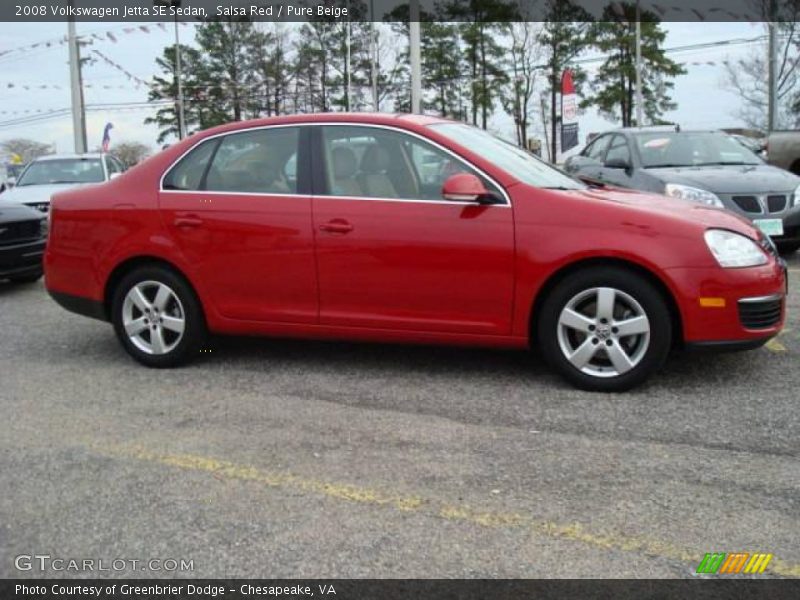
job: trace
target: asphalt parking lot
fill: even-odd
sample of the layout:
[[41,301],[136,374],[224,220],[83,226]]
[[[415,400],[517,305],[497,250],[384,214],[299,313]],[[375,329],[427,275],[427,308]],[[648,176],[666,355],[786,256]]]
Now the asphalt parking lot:
[[[253,339],[215,339],[197,364],[173,371],[148,370],[133,363],[119,346],[109,325],[66,313],[48,298],[41,283],[0,288],[0,577],[43,576],[38,570],[18,572],[13,563],[17,555],[44,554],[63,558],[192,560],[193,572],[141,571],[141,567],[87,575],[230,577],[690,577],[706,551],[773,552],[767,576],[800,576],[800,254],[791,259],[789,314],[786,332],[763,349],[743,354],[677,356],[647,386],[625,395],[590,394],[571,389],[527,353]],[[47,571],[52,576],[88,576],[84,573]]]

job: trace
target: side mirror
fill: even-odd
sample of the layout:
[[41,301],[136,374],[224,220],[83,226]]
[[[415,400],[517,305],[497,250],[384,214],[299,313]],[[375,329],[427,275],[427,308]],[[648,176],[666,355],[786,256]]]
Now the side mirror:
[[569,173],[574,173],[583,168],[602,166],[600,162],[594,159],[581,155],[576,155],[567,159],[564,164],[564,169]]
[[629,162],[623,159],[617,158],[612,158],[607,160],[604,166],[607,168],[614,169],[628,170],[632,167]]
[[6,187],[9,189],[13,188],[16,184],[16,177],[11,176],[13,177],[8,177],[6,181]]
[[467,173],[457,173],[449,177],[444,183],[442,189],[442,197],[446,200],[452,201],[471,202],[479,203],[493,198],[491,193],[487,190],[479,178],[473,174]]
[[117,172],[116,172],[109,174],[109,180],[112,180],[120,176],[121,173]]

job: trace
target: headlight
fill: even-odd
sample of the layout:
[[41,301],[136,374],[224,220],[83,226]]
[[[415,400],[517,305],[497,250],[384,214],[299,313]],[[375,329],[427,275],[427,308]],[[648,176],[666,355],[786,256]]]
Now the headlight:
[[705,190],[679,184],[667,183],[665,190],[666,195],[720,208],[724,207],[722,201],[714,194]]
[[49,216],[40,220],[40,237],[47,238],[49,231]]
[[706,231],[704,236],[708,247],[721,267],[726,268],[737,268],[763,265],[768,262],[768,256],[756,242],[745,236],[725,230],[711,229]]

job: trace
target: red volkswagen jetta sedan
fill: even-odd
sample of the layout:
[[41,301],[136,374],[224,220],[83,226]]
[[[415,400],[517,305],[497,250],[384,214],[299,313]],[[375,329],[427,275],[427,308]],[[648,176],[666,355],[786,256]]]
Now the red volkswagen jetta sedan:
[[54,197],[45,263],[48,292],[66,309],[111,322],[124,348],[138,361],[153,368],[179,365],[199,352],[207,333],[354,339],[387,342],[440,343],[516,348],[537,346],[550,365],[578,387],[594,390],[623,390],[640,383],[661,366],[672,347],[692,345],[723,349],[754,349],[778,333],[784,321],[785,271],[770,242],[746,220],[724,210],[646,193],[586,187],[525,152],[470,125],[424,116],[365,114],[317,114],[233,123],[194,135],[105,184],[63,192]]

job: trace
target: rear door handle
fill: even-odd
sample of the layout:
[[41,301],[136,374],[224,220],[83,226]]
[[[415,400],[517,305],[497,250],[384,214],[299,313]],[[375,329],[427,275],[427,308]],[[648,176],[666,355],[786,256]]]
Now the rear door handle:
[[174,218],[174,224],[178,227],[197,227],[203,225],[203,220],[195,215],[187,215]]
[[331,233],[345,234],[350,232],[355,228],[349,222],[343,219],[334,219],[325,224],[324,224],[319,227],[320,231]]

